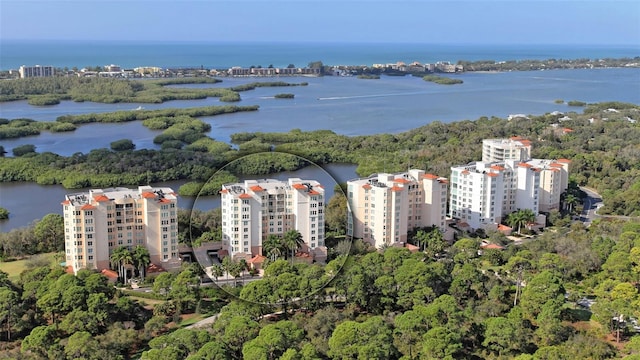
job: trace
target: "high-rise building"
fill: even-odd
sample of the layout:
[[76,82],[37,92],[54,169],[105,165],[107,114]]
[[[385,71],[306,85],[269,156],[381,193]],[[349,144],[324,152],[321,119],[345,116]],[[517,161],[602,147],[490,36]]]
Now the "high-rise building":
[[324,197],[325,191],[321,184],[314,180],[302,180],[298,178],[291,178],[286,181],[272,179],[252,180],[246,180],[242,183],[224,184],[221,191],[222,233],[223,249],[227,250],[232,258],[250,258],[256,255],[262,255],[262,244],[269,235],[282,236],[290,230],[297,230],[302,236],[304,243],[301,250],[307,253],[315,254],[317,249],[326,250],[324,243]]
[[525,161],[531,159],[531,141],[519,137],[514,137],[507,139],[487,139],[483,140],[482,157],[482,162],[487,163],[504,161],[509,160]]
[[136,189],[122,188],[94,189],[82,193],[68,194],[62,202],[65,232],[65,249],[67,266],[71,266],[75,274],[79,269],[108,269],[110,264],[110,256],[114,249],[124,246],[131,250],[139,244],[148,249],[151,263],[159,265],[166,262],[178,260],[177,196],[171,188],[161,187],[140,186]]
[[353,237],[362,239],[377,248],[399,242],[407,242],[407,233],[415,228],[435,226],[445,231],[447,189],[448,179],[431,174],[425,174],[424,170],[412,169],[407,172],[394,174],[383,173],[375,174],[369,177],[352,180],[347,182],[348,199],[350,211],[347,228],[347,234]]
[[554,209],[559,209],[561,194],[567,189],[570,159],[551,160],[530,158],[531,146],[529,141],[518,137],[508,139],[493,139],[483,140],[483,161],[452,167],[449,214],[451,218],[467,223],[472,229],[489,228],[500,223],[503,217],[517,210],[531,209],[536,215],[540,212],[548,212]]
[[53,66],[42,66],[38,65],[32,66],[28,66],[22,65],[19,69],[19,73],[21,78],[36,77],[50,77],[54,76],[55,71]]
[[539,212],[548,212],[552,210],[560,210],[560,195],[567,190],[568,186],[569,170],[570,160],[566,159],[551,160],[545,159],[533,159],[525,162],[535,168],[540,169],[540,184],[539,189],[540,193],[539,202]]

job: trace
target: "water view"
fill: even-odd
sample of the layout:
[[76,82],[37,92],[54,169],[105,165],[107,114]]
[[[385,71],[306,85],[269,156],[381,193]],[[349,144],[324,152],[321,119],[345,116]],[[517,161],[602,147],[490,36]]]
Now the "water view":
[[[204,118],[213,127],[208,136],[228,143],[231,134],[239,132],[282,132],[297,128],[304,130],[331,129],[337,133],[351,136],[379,133],[396,133],[416,128],[434,121],[450,122],[460,120],[474,120],[482,116],[496,116],[505,118],[510,114],[542,114],[554,111],[582,111],[582,109],[554,103],[558,99],[590,102],[615,101],[640,103],[640,69],[611,68],[588,70],[563,70],[493,73],[465,73],[453,76],[464,81],[461,85],[446,86],[423,81],[416,77],[383,77],[378,80],[363,80],[352,77],[282,78],[277,79],[293,83],[308,82],[308,86],[280,88],[259,88],[241,93],[242,99],[239,105],[260,105],[258,112],[244,112]],[[0,143],[10,152],[13,147],[25,144],[34,144],[38,152],[50,151],[63,155],[109,146],[112,141],[125,138],[133,140],[137,148],[157,148],[152,139],[160,133],[143,127],[139,121],[125,124],[98,124],[82,125],[75,132],[53,134],[45,132],[38,136],[4,140]],[[146,109],[179,108],[218,105],[225,105],[214,98],[190,101],[172,101],[161,104],[111,104],[63,102],[58,105],[47,107],[30,106],[24,101],[4,103],[0,109],[0,118],[29,118],[50,122],[62,115],[125,110],[129,111],[141,106]],[[234,86],[242,83],[273,80],[273,78],[225,78],[223,83],[212,86]],[[274,95],[283,92],[295,93],[295,99],[273,99]]]

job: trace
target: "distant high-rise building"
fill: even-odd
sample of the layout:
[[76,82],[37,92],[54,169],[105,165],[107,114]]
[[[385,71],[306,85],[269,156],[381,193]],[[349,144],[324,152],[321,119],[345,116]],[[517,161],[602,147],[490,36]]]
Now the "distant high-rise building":
[[286,181],[272,179],[252,180],[246,180],[242,183],[224,184],[221,191],[222,231],[223,250],[227,250],[232,258],[249,258],[256,255],[262,255],[262,245],[269,235],[282,236],[290,230],[297,230],[302,236],[304,243],[301,250],[307,253],[316,253],[316,249],[324,250],[324,231],[325,217],[324,210],[325,192],[323,186],[315,180],[302,180],[298,178],[291,178]]
[[518,137],[513,137],[509,139],[487,139],[483,140],[482,157],[482,162],[487,163],[511,160],[525,161],[531,158],[531,141]]
[[361,239],[378,248],[382,246],[407,241],[407,233],[415,228],[435,226],[445,232],[445,225],[447,190],[448,179],[431,174],[425,174],[424,170],[412,169],[407,172],[394,174],[380,173],[369,177],[347,181],[348,200],[350,208],[347,232],[350,236]]
[[124,246],[131,250],[138,245],[146,247],[149,252],[151,263],[159,265],[179,258],[178,250],[177,197],[171,188],[156,188],[148,186],[141,186],[136,189],[122,188],[94,189],[87,192],[66,195],[62,203],[65,229],[65,249],[67,266],[71,266],[75,274],[79,269],[108,269],[110,264],[110,256],[114,249]]
[[42,66],[38,65],[32,66],[28,66],[22,65],[19,69],[19,73],[21,78],[37,77],[51,77],[55,75],[55,71],[53,66]]

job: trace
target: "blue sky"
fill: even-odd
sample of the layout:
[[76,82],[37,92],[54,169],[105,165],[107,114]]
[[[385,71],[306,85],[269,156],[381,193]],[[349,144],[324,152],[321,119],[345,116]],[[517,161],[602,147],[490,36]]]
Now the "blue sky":
[[100,0],[64,1],[0,0],[0,40],[38,40],[59,39],[63,40],[172,41],[345,42],[391,42],[469,44],[589,44],[640,45],[640,0],[582,1],[483,1],[479,0],[457,1],[416,0],[412,1],[355,0],[335,1],[300,0],[294,1],[272,0],[251,1],[185,0],[181,1],[151,0],[104,1]]

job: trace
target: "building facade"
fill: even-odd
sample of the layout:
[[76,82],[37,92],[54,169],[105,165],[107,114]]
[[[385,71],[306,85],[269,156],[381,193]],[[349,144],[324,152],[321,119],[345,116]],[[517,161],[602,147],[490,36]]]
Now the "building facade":
[[407,233],[415,228],[434,226],[440,228],[444,233],[446,225],[446,204],[448,179],[431,174],[427,174],[422,170],[412,169],[407,172],[394,174],[381,173],[365,178],[355,179],[347,182],[348,201],[350,210],[347,227],[347,234],[355,238],[360,238],[378,248],[396,243],[407,241]]
[[560,196],[568,187],[569,168],[570,160],[564,159],[553,160],[541,159],[531,159],[531,145],[529,141],[518,137],[507,139],[493,139],[483,140],[483,161],[451,167],[451,194],[449,202],[449,217],[467,224],[474,229],[492,229],[502,222],[503,217],[515,211],[529,209],[536,214],[560,208]]
[[487,163],[504,161],[509,160],[525,161],[531,159],[531,141],[518,137],[513,137],[508,139],[487,139],[483,140],[482,157],[482,162]]
[[325,194],[324,189],[320,183],[314,180],[302,180],[298,178],[291,178],[286,181],[272,179],[252,180],[246,180],[242,183],[224,184],[221,191],[222,233],[223,249],[227,250],[232,258],[250,258],[257,255],[262,255],[262,243],[271,235],[282,236],[290,230],[297,230],[302,236],[304,244],[301,250],[307,253],[313,253],[320,248],[324,249],[324,228],[325,220],[324,208]]
[[74,273],[81,269],[108,269],[110,264],[110,256],[114,249],[124,246],[131,250],[139,244],[148,249],[151,263],[156,264],[178,260],[178,250],[177,197],[171,188],[155,188],[148,186],[141,186],[137,189],[121,188],[95,189],[85,192],[66,195],[62,203],[65,232],[65,243],[66,263],[73,268]]
[[21,78],[37,77],[51,77],[55,75],[55,71],[53,66],[42,66],[38,65],[32,66],[28,66],[22,65],[19,69],[19,73]]

